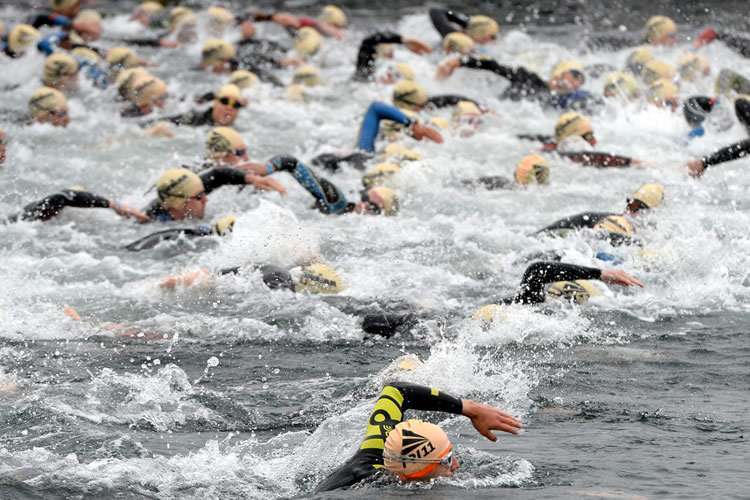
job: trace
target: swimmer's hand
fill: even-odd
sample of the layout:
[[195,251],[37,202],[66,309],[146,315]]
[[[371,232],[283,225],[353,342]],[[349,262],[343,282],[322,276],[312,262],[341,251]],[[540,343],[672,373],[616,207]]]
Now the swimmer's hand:
[[[165,48],[177,48],[180,44],[176,41],[163,38],[159,40],[159,43],[160,47]],[[150,64],[150,66],[157,66],[154,64]]]
[[607,269],[603,269],[601,272],[601,281],[611,284],[629,287],[630,286],[637,286],[643,288],[644,286],[642,282],[621,270]]
[[459,57],[454,57],[443,61],[438,65],[436,77],[439,80],[445,79],[451,76],[456,69],[460,67],[461,63]]
[[412,52],[418,54],[427,54],[432,52],[432,49],[426,44],[418,39],[410,38],[404,37],[406,38],[402,38],[402,43]]
[[174,289],[179,285],[187,287],[191,286],[194,284],[200,279],[208,277],[209,273],[207,269],[201,267],[201,269],[181,275],[167,277],[158,285],[163,289]]
[[426,138],[436,143],[441,144],[444,142],[441,134],[435,129],[425,125],[423,125],[418,122],[414,122],[410,130],[410,135],[417,140],[422,140]]
[[294,57],[288,57],[280,60],[279,63],[281,66],[288,67],[296,67],[301,66],[304,62],[302,59]]
[[81,321],[81,318],[77,311],[72,307],[68,306],[64,306],[63,313],[70,318],[76,321]]
[[116,213],[120,216],[126,218],[133,218],[142,223],[149,222],[150,218],[141,211],[116,202],[110,200],[109,207]]
[[258,189],[278,192],[285,196],[287,192],[284,186],[278,181],[270,177],[263,177],[249,173],[245,177],[246,183],[252,185]]
[[497,436],[491,431],[502,431],[516,435],[519,434],[522,428],[522,423],[512,416],[494,407],[471,400],[462,400],[463,407],[462,414],[470,419],[475,429],[482,435],[492,442],[497,441]]
[[695,40],[693,44],[693,48],[699,48],[708,44],[715,40],[719,36],[715,29],[711,28],[707,28],[702,32],[699,35]]
[[241,38],[244,40],[252,39],[255,36],[256,30],[255,26],[253,22],[249,20],[245,20],[245,21],[241,23],[240,28],[241,34]]
[[166,138],[174,138],[174,134],[168,122],[160,121],[145,130],[146,134],[147,134],[153,137]]
[[316,25],[316,29],[323,34],[327,36],[335,38],[338,40],[344,39],[344,31],[331,24],[321,21],[317,21]]
[[698,159],[699,160],[691,160],[687,165],[689,174],[693,177],[698,178],[702,176],[705,170],[705,166],[702,160]]
[[295,16],[287,12],[279,12],[271,15],[271,20],[277,24],[285,28],[293,28],[297,29],[300,28],[300,20]]

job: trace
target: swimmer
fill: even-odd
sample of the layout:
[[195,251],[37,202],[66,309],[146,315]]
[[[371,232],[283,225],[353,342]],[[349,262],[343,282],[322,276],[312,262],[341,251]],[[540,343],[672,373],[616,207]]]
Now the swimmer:
[[64,93],[75,91],[78,87],[78,80],[79,66],[76,60],[71,56],[63,52],[57,52],[47,57],[44,64],[42,80],[43,85],[55,89]]
[[13,27],[6,36],[3,36],[0,42],[0,47],[5,55],[13,59],[21,57],[33,46],[35,45],[41,36],[38,30],[27,24],[20,24]]
[[220,218],[213,224],[203,224],[190,228],[171,228],[155,232],[124,246],[126,250],[134,252],[152,249],[158,245],[165,242],[178,240],[182,238],[189,239],[204,238],[210,236],[224,236],[232,232],[236,221],[236,217],[231,215]]
[[124,88],[124,95],[129,105],[121,111],[121,116],[129,118],[146,116],[152,113],[157,108],[161,109],[165,106],[168,95],[168,91],[167,84],[162,80],[154,76],[147,72],[134,74],[132,81],[128,81],[127,85],[123,84]]
[[256,52],[255,48],[244,50],[245,46],[243,44],[243,52],[239,54],[235,46],[221,39],[209,39],[204,43],[201,54],[200,68],[217,74],[230,72],[243,69],[253,72],[259,79],[277,86],[283,86],[281,82],[271,71],[282,67],[281,60],[273,56],[269,56],[261,50]]
[[368,425],[360,448],[351,458],[317,486],[316,492],[323,492],[351,486],[381,471],[388,471],[403,481],[428,480],[439,477],[449,477],[460,467],[457,455],[446,433],[437,425],[413,419],[405,420],[405,413],[410,410],[425,411],[435,411],[467,417],[479,434],[494,442],[497,438],[493,431],[500,431],[515,435],[520,434],[522,427],[521,422],[509,414],[491,406],[466,399],[458,399],[437,389],[400,382],[390,382],[384,386],[367,421]]
[[47,26],[55,27],[70,28],[73,18],[81,11],[81,0],[50,0],[50,6],[51,10],[39,13],[33,17],[29,23],[36,29]]
[[746,139],[722,148],[702,158],[689,161],[687,167],[689,174],[693,177],[701,177],[707,168],[724,163],[744,158],[750,153],[750,139]]
[[56,127],[66,127],[70,121],[67,99],[60,91],[49,87],[41,87],[34,92],[30,98],[28,104],[29,114],[32,122],[37,123],[48,123]]
[[247,105],[246,99],[242,96],[240,88],[233,84],[223,85],[217,92],[202,97],[206,98],[210,97],[211,103],[211,107],[205,110],[195,110],[177,115],[158,119],[161,121],[166,121],[174,124],[178,126],[186,126],[195,127],[208,125],[211,126],[231,126],[236,120],[241,109]]
[[618,50],[643,43],[656,47],[673,47],[677,42],[677,37],[678,29],[676,24],[671,18],[661,15],[657,15],[649,18],[646,22],[642,37],[634,36],[629,33],[613,36],[596,36],[591,38],[586,41],[586,45],[590,48],[595,49],[603,49]]
[[394,32],[387,31],[385,32],[378,32],[363,39],[360,45],[358,53],[356,67],[353,79],[357,81],[370,81],[374,77],[378,52],[378,47],[394,44],[401,44],[414,53],[419,55],[431,53],[431,49],[423,42],[415,38],[406,37]]
[[717,40],[723,42],[728,47],[742,56],[746,58],[750,57],[750,38],[722,31],[718,31],[714,28],[709,27],[703,30],[695,40],[693,44],[694,48],[699,48],[707,45]]
[[123,218],[132,218],[144,223],[146,219],[139,211],[122,204],[79,188],[66,189],[25,206],[21,212],[7,218],[7,222],[30,221],[47,221],[59,215],[65,207],[82,208],[106,208],[110,209]]
[[516,166],[513,181],[503,176],[485,176],[474,179],[463,180],[462,184],[468,187],[474,188],[481,187],[487,190],[512,189],[518,187],[523,187],[533,184],[547,185],[549,181],[550,169],[547,160],[539,155],[528,155],[520,160]]
[[59,49],[70,50],[77,47],[87,47],[98,52],[100,51],[89,44],[100,39],[102,32],[102,20],[100,14],[94,10],[87,9],[79,12],[73,20],[69,31],[61,30],[51,33],[45,36],[38,42],[37,46],[38,50],[48,55]]
[[459,32],[469,36],[473,42],[480,44],[485,44],[490,43],[496,39],[499,32],[499,27],[496,21],[486,16],[482,15],[469,16],[465,14],[451,10],[434,8],[429,10],[429,16],[433,25],[443,39],[451,35],[452,33]]
[[[705,136],[706,128],[715,132],[724,132],[732,126],[731,116],[723,103],[729,98],[702,96],[692,96],[685,101],[682,106],[684,116],[691,130],[688,136],[690,138]],[[739,96],[734,102],[735,116],[750,136],[750,96]]]

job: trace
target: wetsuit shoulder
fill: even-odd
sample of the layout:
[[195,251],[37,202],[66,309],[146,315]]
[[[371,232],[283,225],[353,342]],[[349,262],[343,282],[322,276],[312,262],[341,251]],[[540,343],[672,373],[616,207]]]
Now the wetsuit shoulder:
[[383,31],[372,34],[362,40],[360,45],[357,58],[355,73],[353,79],[361,81],[369,80],[374,74],[377,51],[378,44],[398,44],[402,43],[402,38],[400,34],[389,31]]
[[597,280],[601,278],[601,273],[600,269],[559,262],[534,262],[525,270],[519,290],[511,302],[523,304],[536,304],[545,302],[545,285],[559,281],[584,280]]
[[461,95],[453,94],[444,94],[442,95],[438,95],[432,96],[427,100],[427,104],[439,108],[454,106],[456,106],[459,102],[464,101],[472,102],[478,106],[479,104],[478,102],[470,98]]
[[591,228],[595,226],[598,222],[607,217],[616,214],[608,212],[586,212],[561,219],[546,227],[539,231],[537,233],[550,232],[566,229],[572,229]]
[[162,119],[179,126],[190,126],[195,127],[207,125],[214,125],[212,114],[212,110],[210,107],[205,110],[194,110]]
[[718,33],[717,39],[724,42],[729,47],[744,57],[750,57],[750,38],[729,33],[723,32],[725,33]]
[[447,9],[433,8],[429,10],[429,16],[433,25],[443,38],[444,37],[453,32],[465,29],[469,22],[469,18],[467,15]]
[[240,170],[228,167],[217,167],[204,172],[199,175],[203,183],[205,193],[208,194],[214,190],[225,185],[242,185],[246,184],[245,178],[246,176],[245,172]]

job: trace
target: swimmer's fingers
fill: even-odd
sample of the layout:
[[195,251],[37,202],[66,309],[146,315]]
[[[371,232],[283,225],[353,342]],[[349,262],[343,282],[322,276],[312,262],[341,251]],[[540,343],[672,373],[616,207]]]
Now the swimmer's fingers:
[[606,269],[601,271],[601,280],[606,283],[622,286],[637,286],[643,288],[644,284],[639,280],[637,278],[633,277],[621,270],[610,269]]
[[688,171],[690,176],[693,177],[698,178],[702,176],[705,170],[705,166],[703,161],[699,159],[695,160],[691,160],[687,165]]
[[451,58],[443,61],[438,65],[436,77],[438,79],[445,79],[452,75],[455,70],[460,66],[460,59],[456,57],[457,58]]
[[419,123],[415,122],[411,128],[411,135],[417,140],[421,140],[426,138],[434,142],[441,144],[443,143],[443,137],[437,130]]

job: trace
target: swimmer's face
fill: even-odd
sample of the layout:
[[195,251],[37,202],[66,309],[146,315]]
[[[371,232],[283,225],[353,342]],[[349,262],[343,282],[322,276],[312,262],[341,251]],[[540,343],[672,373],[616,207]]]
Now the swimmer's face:
[[131,15],[131,20],[136,21],[146,27],[150,26],[150,18],[147,12],[140,8],[136,8],[132,16]]
[[236,103],[232,100],[224,98],[224,99],[215,99],[212,110],[212,118],[214,119],[215,123],[221,126],[229,126],[234,123],[238,115],[240,107],[236,107],[238,103]]
[[497,36],[493,34],[489,34],[491,35],[477,36],[471,38],[477,43],[480,44],[487,44],[492,42],[496,40]]
[[87,42],[97,41],[101,38],[102,28],[102,24],[95,22],[79,22],[74,24],[74,28],[76,32],[80,35],[83,40]]
[[186,200],[184,208],[186,218],[191,218],[202,219],[204,216],[206,205],[208,200],[207,196],[204,191],[197,195]]
[[62,92],[66,93],[75,91],[78,87],[78,73],[74,73],[74,74],[63,77],[55,87]]
[[67,107],[63,109],[60,109],[49,111],[39,115],[36,120],[37,122],[42,123],[49,123],[57,127],[65,127],[69,124],[70,120]]
[[222,157],[218,160],[220,164],[231,165],[236,165],[243,161],[248,161],[248,154],[246,145],[242,144],[236,149],[228,153]]
[[651,40],[652,45],[661,46],[665,46],[669,47],[674,46],[677,42],[677,33],[668,33],[659,38]]
[[577,71],[567,71],[561,75],[561,76],[550,81],[550,88],[555,91],[566,93],[575,91],[581,87],[585,80],[582,74]]

